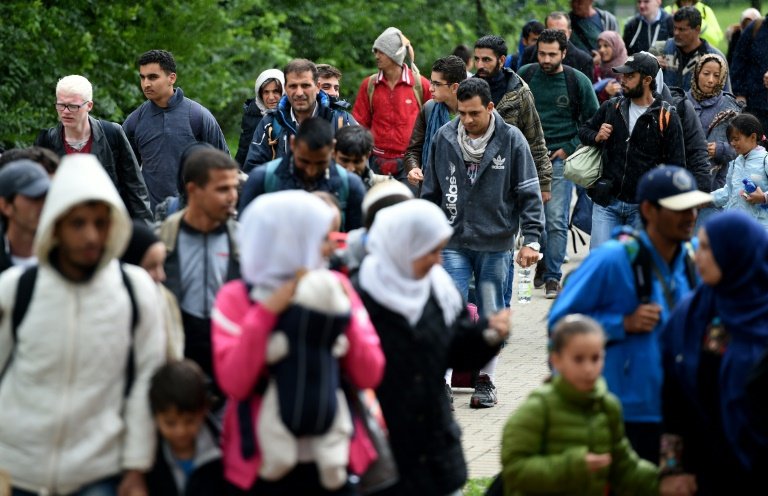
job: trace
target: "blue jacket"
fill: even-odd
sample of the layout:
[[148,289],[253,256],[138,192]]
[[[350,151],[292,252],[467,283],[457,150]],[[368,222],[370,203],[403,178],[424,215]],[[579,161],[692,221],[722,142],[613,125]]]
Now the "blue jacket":
[[623,322],[624,317],[634,312],[639,304],[632,268],[632,264],[638,248],[634,243],[641,242],[650,251],[652,258],[670,289],[673,300],[678,301],[691,290],[686,273],[686,249],[682,246],[670,267],[657,252],[646,233],[642,230],[639,240],[623,241],[611,240],[591,252],[578,269],[568,276],[558,297],[550,310],[548,325],[550,332],[558,320],[568,314],[579,313],[593,317],[604,327],[607,338],[605,365],[603,374],[608,384],[609,390],[621,399],[625,421],[661,423],[662,364],[658,338],[659,331],[670,316],[671,311],[665,299],[663,287],[652,270],[651,302],[659,305],[662,309],[660,322],[652,333],[625,333]]
[[[303,183],[295,174],[292,156],[285,156],[279,159],[280,163],[274,173],[276,177],[276,186],[275,191],[291,190],[326,191],[338,197],[343,187],[342,180],[338,169],[332,161],[325,175],[311,185],[312,189],[307,189]],[[362,227],[362,201],[366,191],[363,183],[360,177],[353,173],[347,173],[348,183],[348,194],[344,211],[344,230],[348,231]],[[258,196],[265,193],[265,181],[268,168],[266,164],[251,171],[248,179],[242,188],[239,205],[240,214],[250,202]]]
[[454,233],[447,247],[454,249],[465,249],[486,252],[497,252],[510,250],[519,227],[524,237],[524,243],[538,242],[544,226],[543,206],[537,173],[527,141],[518,128],[506,124],[498,112],[494,111],[495,129],[480,163],[474,184],[470,183],[467,170],[458,141],[458,118],[442,127],[434,138],[428,164],[425,168],[421,197],[441,207],[454,229]]
[[[289,138],[297,133],[297,126],[291,117],[291,106],[286,94],[284,95],[278,104],[277,108],[267,113],[257,125],[242,168],[248,173],[258,166],[275,159],[290,155]],[[350,125],[358,125],[352,115],[336,107],[337,103],[332,103],[329,97],[321,90],[317,96],[317,111],[315,115],[329,121],[333,127],[334,134],[338,128]]]
[[747,156],[739,155],[729,164],[724,186],[712,192],[714,205],[726,209],[742,209],[752,216],[765,227],[768,228],[768,210],[761,205],[752,205],[748,203],[741,197],[740,193],[744,186],[742,182],[743,178],[749,178],[763,191],[768,191],[768,153],[762,146],[758,146],[747,154]]
[[733,78],[733,93],[737,96],[743,96],[747,98],[747,104],[750,109],[768,110],[768,91],[763,83],[763,75],[768,67],[768,22],[762,22],[759,30],[754,34],[755,21],[743,30],[733,55],[732,67],[729,71]]
[[148,192],[152,210],[167,197],[178,195],[177,185],[178,170],[181,154],[189,145],[199,141],[206,142],[230,155],[224,135],[216,120],[208,110],[198,103],[185,97],[181,88],[176,88],[166,108],[161,108],[148,99],[129,115],[123,124],[123,129],[140,164]]
[[[768,331],[758,335],[747,336],[743,333],[731,332],[729,341],[720,363],[718,383],[708,386],[718,387],[721,424],[713,423],[713,418],[696,418],[688,416],[692,412],[699,417],[707,417],[706,407],[702,404],[698,394],[700,377],[699,372],[702,344],[708,325],[718,313],[711,291],[702,285],[679,304],[660,334],[660,340],[663,356],[665,379],[677,387],[665,386],[665,394],[674,394],[672,398],[665,396],[665,400],[670,403],[665,410],[665,426],[669,427],[669,432],[677,432],[676,426],[707,439],[715,436],[713,429],[723,431],[731,449],[744,467],[750,468],[762,458],[764,462],[768,448],[768,437],[761,428],[765,421],[751,414],[750,406],[745,390],[749,375],[764,354],[768,343]],[[679,419],[669,419],[667,414],[680,416],[682,411],[686,417]],[[697,433],[696,426],[708,426]]]
[[[690,58],[685,66],[682,65],[682,53],[675,43],[674,38],[668,39],[664,49],[664,53],[668,60],[671,58],[673,62],[673,66],[663,70],[664,83],[670,87],[680,87],[685,91],[689,91],[691,87],[691,81],[695,67],[701,55],[709,53],[717,54],[725,60],[725,56],[721,51],[716,48],[711,46],[706,40],[701,39],[701,45],[695,50],[695,54]],[[731,92],[730,75],[725,81],[724,91]]]

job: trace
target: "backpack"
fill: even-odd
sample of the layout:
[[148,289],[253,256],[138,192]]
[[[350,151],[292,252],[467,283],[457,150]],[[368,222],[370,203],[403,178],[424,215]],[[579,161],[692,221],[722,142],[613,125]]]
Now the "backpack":
[[[577,125],[580,121],[580,103],[578,81],[575,69],[567,65],[563,65],[567,92],[572,112],[572,119]],[[536,71],[541,71],[540,64],[536,63],[528,65],[525,71],[519,70],[518,74],[529,86]]]
[[[18,339],[18,329],[22,322],[30,305],[39,269],[37,264],[26,269],[19,278],[17,286],[16,297],[11,317],[11,329],[12,347]],[[125,271],[123,264],[121,262],[120,267],[123,282],[129,296],[131,311],[130,339],[131,343],[126,368],[126,381],[124,391],[124,398],[129,395],[135,375],[135,364],[133,342],[139,319],[139,311],[135,296],[134,289],[129,277]],[[11,362],[10,358],[1,372],[0,370],[0,379],[5,374]]]
[[[651,302],[653,262],[651,252],[640,239],[639,233],[635,230],[627,226],[623,226],[616,237],[624,246],[628,256],[632,261],[632,272],[634,277],[637,297],[640,304],[647,304]],[[686,252],[685,262],[686,266],[686,276],[690,288],[694,288],[697,284],[696,277],[696,271],[693,259],[694,255],[693,245],[689,242],[686,242],[683,248]],[[632,258],[635,244],[638,248],[633,260]],[[671,302],[668,302],[671,310]]]
[[[267,123],[265,127],[265,136],[272,151],[272,160],[277,159],[277,149],[282,131],[282,126],[276,116],[273,116],[271,122]],[[337,131],[349,123],[347,118],[345,121],[345,115],[339,114],[336,120],[336,126],[335,131]]]
[[[348,171],[341,166],[333,163],[341,179],[342,186],[340,191],[335,194],[339,202],[339,207],[341,211],[341,229],[344,230],[346,208],[349,195],[349,180]],[[276,175],[276,171],[283,159],[276,159],[265,164],[264,193],[270,193],[278,190],[278,180]]]
[[[411,68],[414,79],[413,92],[419,108],[420,110],[423,105],[423,88],[420,73],[414,63]],[[368,76],[367,83],[367,93],[371,114],[373,114],[373,96],[375,88],[375,84],[371,82],[374,81],[378,75],[378,73]]]

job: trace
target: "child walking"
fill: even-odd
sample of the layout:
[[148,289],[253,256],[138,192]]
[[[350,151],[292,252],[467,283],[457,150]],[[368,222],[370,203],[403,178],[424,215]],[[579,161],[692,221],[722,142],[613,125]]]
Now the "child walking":
[[550,360],[557,373],[551,381],[534,391],[509,419],[504,429],[502,444],[502,477],[505,495],[556,494],[605,495],[609,489],[615,494],[690,494],[695,485],[691,476],[684,475],[664,477],[660,482],[656,466],[637,457],[624,433],[620,401],[607,390],[605,381],[601,376],[604,360],[605,335],[599,324],[591,318],[583,315],[569,315],[560,320],[555,327],[550,344]]
[[[768,229],[768,199],[765,194],[768,190],[768,153],[764,147],[760,145],[764,138],[762,127],[758,119],[750,114],[740,114],[731,121],[727,129],[727,135],[730,143],[738,155],[729,165],[726,181],[723,187],[712,192],[714,206],[726,209],[738,209],[746,211]],[[751,192],[747,191],[744,182],[748,178],[757,188]]]

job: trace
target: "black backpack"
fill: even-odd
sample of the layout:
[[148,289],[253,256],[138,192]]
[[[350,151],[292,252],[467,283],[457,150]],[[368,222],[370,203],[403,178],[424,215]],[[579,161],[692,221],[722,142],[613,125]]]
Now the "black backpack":
[[[15,301],[11,317],[11,329],[12,347],[16,343],[18,336],[18,329],[24,318],[30,304],[36,281],[39,267],[35,265],[26,269],[19,278],[17,288]],[[135,375],[135,365],[133,345],[133,340],[139,317],[139,312],[132,283],[124,269],[123,264],[120,264],[122,279],[129,296],[132,314],[130,332],[131,343],[126,368],[126,380],[124,392],[125,398],[129,394]],[[6,372],[12,360],[12,355],[0,373],[0,380]]]
[[[577,77],[575,69],[567,65],[562,65],[564,72],[568,97],[571,104],[572,116],[574,122],[578,125],[580,121],[580,95]],[[533,63],[525,66],[525,71],[519,69],[518,74],[529,86],[535,73],[541,70],[539,63]]]

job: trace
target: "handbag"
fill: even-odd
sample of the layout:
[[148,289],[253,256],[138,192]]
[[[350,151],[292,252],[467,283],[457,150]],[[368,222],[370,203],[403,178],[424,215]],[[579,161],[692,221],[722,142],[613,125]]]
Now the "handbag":
[[399,481],[399,474],[395,460],[389,444],[386,426],[380,406],[373,389],[357,390],[351,387],[347,394],[351,410],[361,419],[363,426],[378,456],[360,476],[358,488],[359,492],[364,495],[375,493],[392,486]]
[[565,159],[563,177],[585,188],[589,188],[601,177],[603,167],[602,148],[594,146],[580,145],[575,152]]

